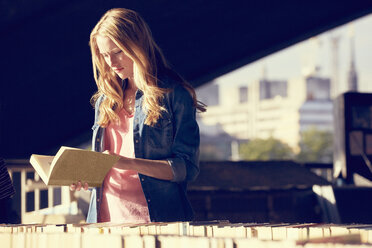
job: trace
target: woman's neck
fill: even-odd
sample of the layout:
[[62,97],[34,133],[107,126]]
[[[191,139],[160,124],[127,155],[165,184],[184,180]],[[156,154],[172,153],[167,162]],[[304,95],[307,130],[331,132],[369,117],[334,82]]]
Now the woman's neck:
[[137,90],[137,88],[133,78],[130,78],[126,79],[127,81],[128,82],[126,87],[125,90],[133,91]]

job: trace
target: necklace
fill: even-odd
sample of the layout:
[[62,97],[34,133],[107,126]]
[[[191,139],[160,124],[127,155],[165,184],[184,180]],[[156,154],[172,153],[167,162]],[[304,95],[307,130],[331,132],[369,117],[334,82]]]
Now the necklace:
[[129,81],[129,78],[122,81],[122,88],[124,92],[123,102],[123,106],[126,111],[129,115],[132,115],[134,113],[135,99],[137,88],[133,82],[134,81]]
[[132,115],[134,111],[135,101],[135,91],[132,91],[127,89],[124,95],[123,104],[124,109],[125,109],[128,114]]

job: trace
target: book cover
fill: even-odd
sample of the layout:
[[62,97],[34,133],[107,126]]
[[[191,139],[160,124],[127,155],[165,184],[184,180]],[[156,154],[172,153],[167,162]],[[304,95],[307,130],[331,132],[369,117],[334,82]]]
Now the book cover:
[[100,187],[107,173],[119,159],[119,156],[74,148],[62,146],[55,156],[49,156],[33,154],[31,155],[30,162],[43,181],[46,185],[69,186],[73,183],[76,183],[79,179],[82,183],[87,182],[90,187]]

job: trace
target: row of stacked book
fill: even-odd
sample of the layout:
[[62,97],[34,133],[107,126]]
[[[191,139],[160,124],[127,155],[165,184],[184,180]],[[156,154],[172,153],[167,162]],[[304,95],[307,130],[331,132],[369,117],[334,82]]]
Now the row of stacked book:
[[268,224],[246,223],[230,223],[226,221],[212,221],[210,222],[184,222],[140,224],[101,223],[97,224],[74,224],[52,225],[35,224],[19,225],[0,225],[0,240],[1,248],[18,248],[22,247],[33,248],[57,248],[61,247],[76,248],[108,247],[113,248],[181,248],[185,247],[208,248],[273,247],[285,248],[300,247],[367,247],[372,248],[372,225],[344,225],[322,224]]

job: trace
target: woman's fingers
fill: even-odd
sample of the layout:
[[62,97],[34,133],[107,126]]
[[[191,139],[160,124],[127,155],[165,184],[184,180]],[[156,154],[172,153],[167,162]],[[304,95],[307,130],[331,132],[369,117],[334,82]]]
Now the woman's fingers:
[[80,191],[81,189],[88,190],[89,186],[89,185],[86,181],[83,185],[81,182],[82,181],[78,181],[76,184],[74,183],[70,185],[70,190],[73,191]]
[[76,191],[80,191],[82,186],[82,185],[81,181],[78,181],[76,187]]
[[76,185],[74,183],[70,185],[70,191],[75,191],[76,189]]
[[89,186],[87,182],[85,182],[83,188],[85,189],[83,190],[88,190]]

